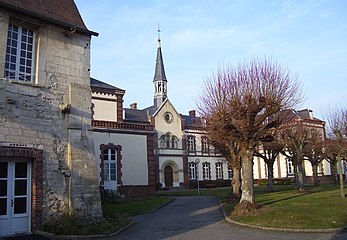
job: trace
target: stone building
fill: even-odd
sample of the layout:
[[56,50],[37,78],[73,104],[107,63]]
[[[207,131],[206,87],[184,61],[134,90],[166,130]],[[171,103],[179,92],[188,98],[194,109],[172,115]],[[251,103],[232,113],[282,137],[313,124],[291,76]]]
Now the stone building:
[[91,129],[91,95],[89,71],[90,67],[90,47],[91,37],[99,35],[87,29],[73,0],[48,0],[42,1],[0,0],[0,146],[0,236],[27,233],[41,228],[43,223],[66,214],[74,214],[88,221],[102,216],[93,141]]

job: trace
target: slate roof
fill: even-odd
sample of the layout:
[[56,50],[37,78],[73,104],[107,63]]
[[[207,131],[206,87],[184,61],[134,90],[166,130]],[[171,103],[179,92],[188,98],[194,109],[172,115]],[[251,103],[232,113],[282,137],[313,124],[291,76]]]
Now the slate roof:
[[202,118],[200,117],[192,117],[188,115],[184,115],[180,114],[185,123],[185,127],[203,127],[202,120]]
[[98,33],[88,30],[84,23],[78,10],[76,5],[73,0],[0,0],[0,8],[2,8],[23,14],[38,19],[42,21],[51,23],[59,26],[68,28],[71,30],[73,29],[84,34],[98,36]]
[[98,87],[108,89],[114,90],[121,91],[125,92],[125,90],[121,89],[106,83],[91,77],[90,79],[90,83],[91,87]]
[[[159,44],[157,51],[157,56],[156,61],[155,72],[153,82],[158,81],[167,81],[165,73],[164,63],[163,60],[162,53],[160,45]],[[159,42],[160,44],[160,40],[158,40]]]
[[124,120],[124,121],[131,122],[144,122],[148,123],[149,122],[148,117],[148,112],[146,110],[134,109],[124,108],[125,113]]

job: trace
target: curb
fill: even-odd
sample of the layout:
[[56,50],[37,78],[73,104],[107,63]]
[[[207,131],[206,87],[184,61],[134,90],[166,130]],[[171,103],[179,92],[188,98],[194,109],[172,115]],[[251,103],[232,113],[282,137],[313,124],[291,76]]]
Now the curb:
[[[137,222],[133,221],[128,224],[117,231],[113,233],[108,234],[88,235],[57,235],[55,234],[42,231],[35,231],[36,234],[52,239],[81,239],[102,238],[115,236],[119,234],[125,230],[136,224],[136,223]],[[174,198],[171,198],[166,202],[146,213],[136,214],[138,215],[152,213],[156,211],[164,206],[168,204],[174,200]]]
[[221,204],[220,200],[216,194],[219,204],[219,206],[222,212],[223,212],[224,220],[229,223],[244,227],[265,230],[269,231],[286,232],[306,233],[340,233],[347,229],[347,226],[339,228],[329,229],[298,229],[280,228],[266,227],[248,224],[238,222],[233,220],[227,216],[223,208],[223,204]]

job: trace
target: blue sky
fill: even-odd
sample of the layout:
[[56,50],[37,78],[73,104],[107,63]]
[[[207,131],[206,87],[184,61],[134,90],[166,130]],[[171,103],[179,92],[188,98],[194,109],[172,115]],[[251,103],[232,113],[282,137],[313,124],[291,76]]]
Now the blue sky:
[[306,97],[304,103],[299,108],[311,108],[315,116],[321,118],[325,109],[330,106],[347,106],[347,1],[339,0],[303,0],[281,1],[259,0],[148,0],[75,0],[82,16],[88,28],[99,33],[99,37],[93,37],[91,48],[91,76],[125,90],[124,106],[128,107],[130,103],[137,102],[139,108],[145,108],[153,104],[153,81],[157,44],[157,31],[159,21],[161,31],[162,49],[168,85],[168,97],[180,113],[187,114],[189,110],[196,108],[196,101],[201,93],[204,81],[220,66],[264,56],[270,57],[300,77]]

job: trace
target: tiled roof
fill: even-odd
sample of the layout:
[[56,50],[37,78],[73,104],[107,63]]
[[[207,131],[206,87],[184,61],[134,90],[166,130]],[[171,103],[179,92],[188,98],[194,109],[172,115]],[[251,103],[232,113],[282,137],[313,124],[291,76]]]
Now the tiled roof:
[[0,0],[0,7],[3,8],[39,19],[46,22],[65,27],[72,29],[75,29],[80,32],[85,34],[98,36],[98,33],[88,30],[83,21],[75,4],[73,0]]

